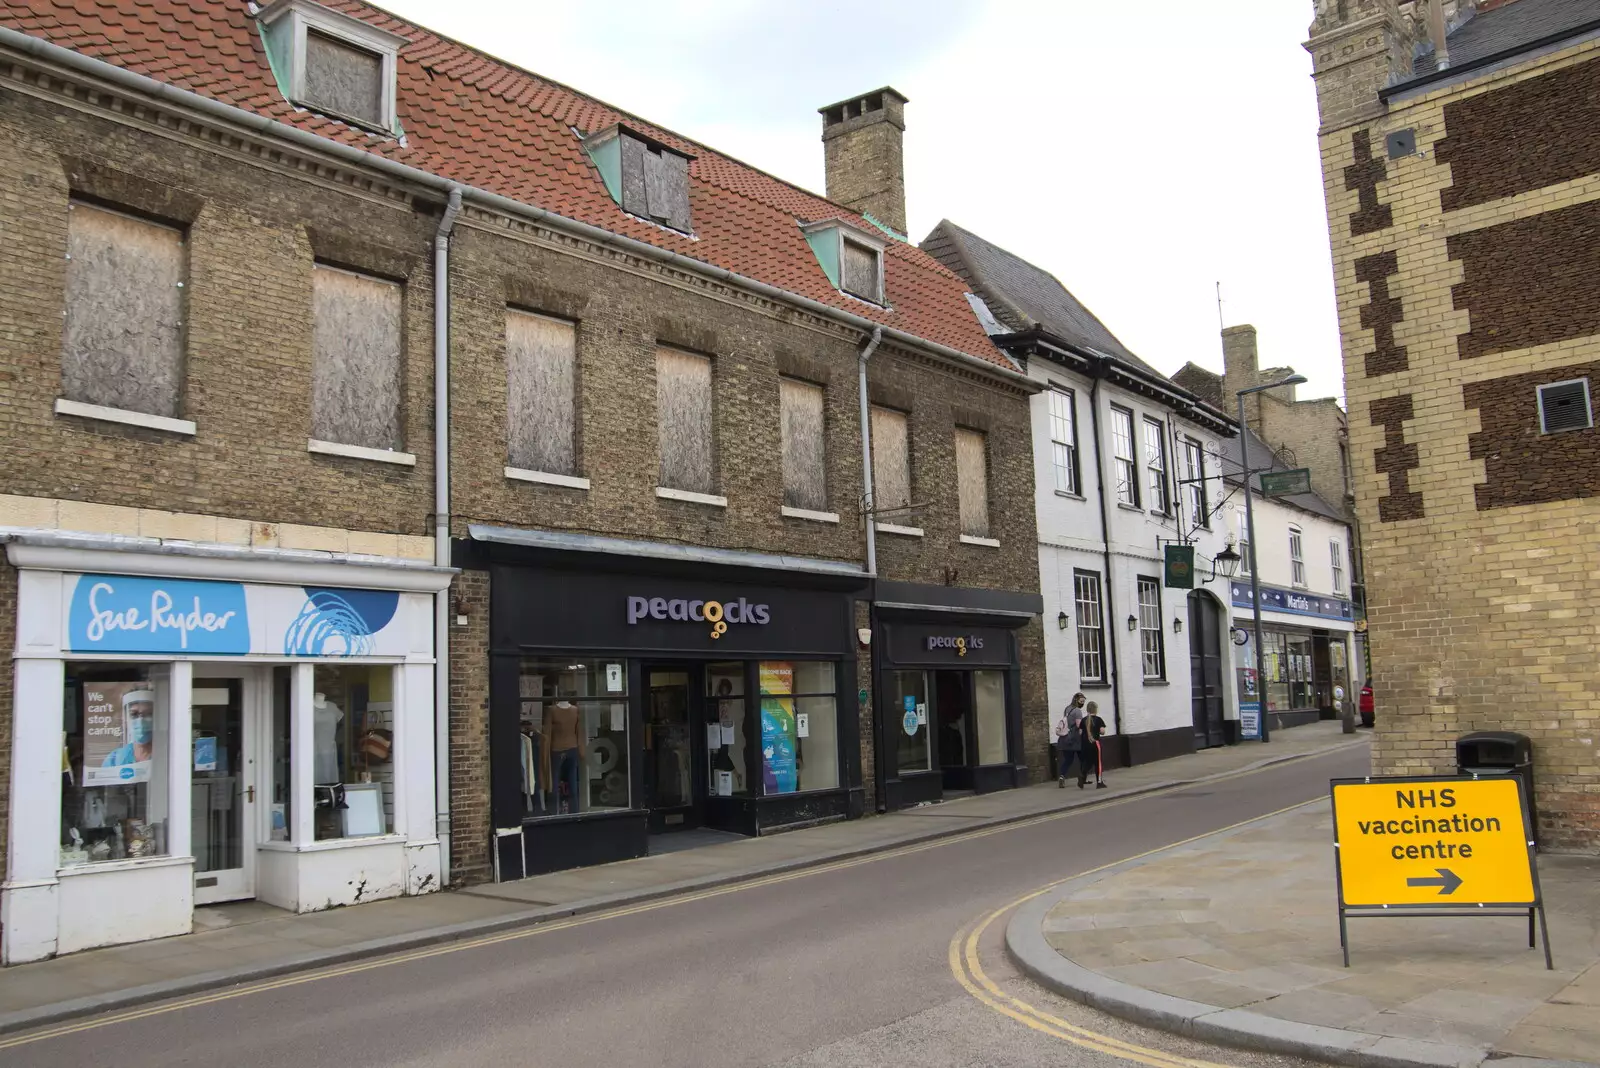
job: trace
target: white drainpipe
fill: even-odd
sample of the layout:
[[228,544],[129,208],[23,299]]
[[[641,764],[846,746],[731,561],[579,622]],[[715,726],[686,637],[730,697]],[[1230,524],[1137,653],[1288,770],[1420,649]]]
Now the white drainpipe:
[[[435,563],[440,566],[450,566],[450,460],[449,321],[449,241],[463,199],[460,186],[450,185],[446,207],[436,233],[434,245],[434,363],[435,421],[434,432],[435,487],[434,525]],[[435,595],[435,668],[434,681],[436,832],[440,845],[441,883],[450,884],[451,858],[450,810],[449,639],[451,589],[447,587]]]
[[867,384],[867,364],[882,339],[882,327],[876,327],[859,355],[858,366],[858,383],[863,470],[864,512],[866,535],[866,572],[869,577],[876,577],[875,519],[874,514],[875,507],[871,455],[870,414]]

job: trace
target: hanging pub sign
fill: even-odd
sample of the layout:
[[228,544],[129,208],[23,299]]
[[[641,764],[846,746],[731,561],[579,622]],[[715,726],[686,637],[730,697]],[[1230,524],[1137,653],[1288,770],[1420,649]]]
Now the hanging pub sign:
[[1195,551],[1192,545],[1167,544],[1165,548],[1165,583],[1166,588],[1194,589],[1194,559]]
[[1263,496],[1271,498],[1312,492],[1309,467],[1290,470],[1264,473],[1260,474],[1260,483]]

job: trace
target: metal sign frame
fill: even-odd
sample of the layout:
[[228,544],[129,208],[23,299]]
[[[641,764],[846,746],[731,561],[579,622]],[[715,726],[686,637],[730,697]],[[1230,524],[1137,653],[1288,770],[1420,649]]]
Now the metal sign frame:
[[[1330,806],[1332,810],[1339,928],[1344,967],[1351,966],[1347,919],[1411,916],[1436,918],[1487,917],[1527,917],[1529,949],[1537,947],[1535,922],[1537,917],[1537,934],[1542,937],[1547,970],[1554,970],[1528,802],[1524,783],[1520,776],[1466,774],[1462,775],[1401,776],[1373,776],[1330,779]],[[1336,793],[1334,787],[1342,785],[1472,782],[1507,779],[1515,782],[1522,821],[1533,892],[1532,902],[1439,904],[1347,905],[1345,901]]]

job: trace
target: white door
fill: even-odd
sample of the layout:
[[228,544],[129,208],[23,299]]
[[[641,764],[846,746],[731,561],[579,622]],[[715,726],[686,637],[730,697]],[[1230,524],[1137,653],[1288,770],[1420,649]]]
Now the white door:
[[192,849],[195,859],[195,904],[204,904],[254,897],[254,885],[257,782],[256,738],[260,689],[254,668],[211,669],[208,665],[195,664],[192,688]]

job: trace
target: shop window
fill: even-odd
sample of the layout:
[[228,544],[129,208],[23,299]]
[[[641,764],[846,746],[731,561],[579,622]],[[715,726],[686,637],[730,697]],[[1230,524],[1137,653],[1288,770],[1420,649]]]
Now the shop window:
[[1001,671],[981,670],[973,672],[975,716],[979,765],[1005,764],[1008,760],[1008,747],[1006,733],[1005,673]]
[[1113,405],[1111,413],[1117,501],[1122,505],[1139,506],[1138,479],[1132,412]]
[[1166,468],[1165,427],[1161,421],[1146,417],[1143,422],[1143,429],[1149,506],[1152,511],[1165,515],[1170,512],[1170,499]]
[[706,725],[709,759],[708,780],[710,796],[750,796],[752,792],[747,778],[748,742],[746,720],[745,665],[741,662],[706,665],[707,719]]
[[932,770],[932,760],[928,711],[929,697],[929,684],[928,673],[923,671],[898,671],[893,674],[893,704],[885,715],[898,717],[898,725],[894,732],[896,739],[896,768],[900,775]]
[[1140,577],[1137,580],[1143,676],[1145,680],[1165,680],[1164,632],[1160,596],[1160,583],[1156,578]]
[[394,668],[387,665],[316,664],[313,677],[312,736],[313,823],[315,840],[383,835],[394,831]]
[[576,392],[576,326],[571,322],[507,308],[506,315],[506,350],[508,465],[521,471],[576,476],[575,396]]
[[1100,575],[1094,572],[1074,571],[1075,612],[1080,682],[1105,682],[1104,631]]
[[401,347],[403,292],[398,283],[319,264],[313,270],[313,369],[312,441],[391,452],[401,447],[400,408],[402,381]]
[[660,347],[656,354],[659,447],[660,451],[659,487],[701,494],[712,494],[714,490],[712,380],[711,362],[707,357]]
[[957,427],[954,433],[960,533],[970,537],[989,538],[986,436],[981,432]]
[[875,514],[880,516],[888,514],[891,519],[902,518],[911,504],[911,478],[910,449],[907,412],[875,406],[871,408],[870,422],[872,465]]
[[1314,690],[1311,639],[1275,631],[1263,632],[1263,661],[1267,679],[1266,692],[1268,709],[1273,711],[1302,710],[1316,707]]
[[64,738],[60,866],[65,867],[166,855],[171,801],[169,794],[169,687],[166,667],[69,662],[66,671],[63,718]]
[[[168,418],[179,416],[183,367],[183,293],[185,266],[184,235],[180,230],[75,201],[68,205],[66,278],[62,344],[62,399],[68,402]],[[68,414],[93,414],[67,407]]]
[[763,662],[759,665],[763,791],[767,795],[836,788],[839,784],[837,716],[835,692],[836,666],[831,662],[811,661],[807,662]]
[[1052,458],[1056,491],[1072,495],[1080,495],[1074,404],[1074,396],[1071,391],[1058,388],[1047,390],[1052,446]]
[[609,809],[627,809],[630,803],[627,671],[624,661],[545,657],[522,659],[520,670],[521,791],[525,810],[530,817],[546,817]]
[[792,508],[826,512],[827,504],[825,468],[824,393],[822,386],[783,377],[780,381],[780,411],[784,504]]

